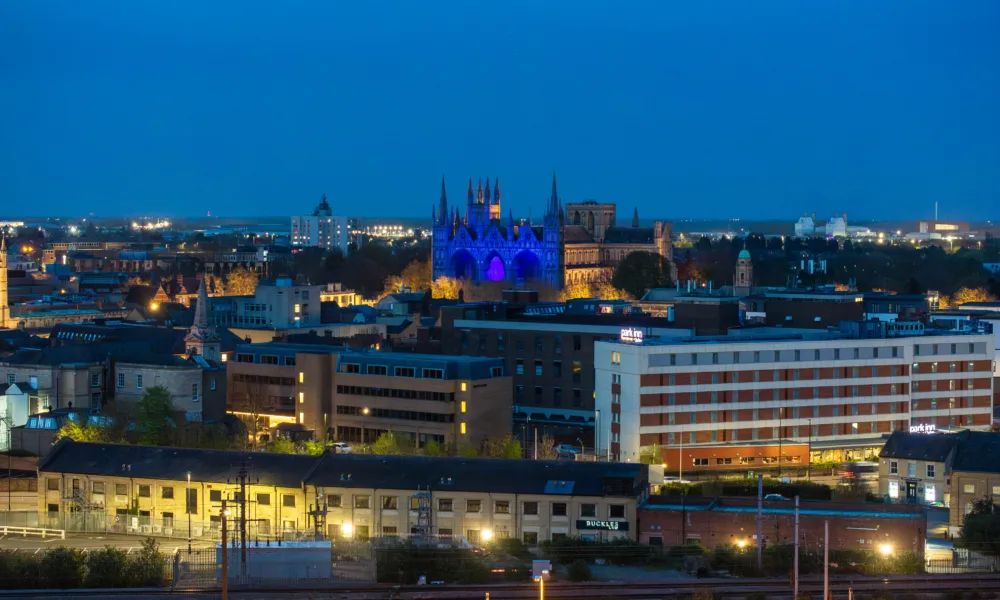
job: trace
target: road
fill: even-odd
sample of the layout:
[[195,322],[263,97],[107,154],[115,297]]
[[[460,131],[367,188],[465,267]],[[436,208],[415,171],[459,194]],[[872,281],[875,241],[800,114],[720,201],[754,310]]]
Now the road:
[[[126,536],[106,534],[68,534],[65,540],[57,538],[23,537],[14,535],[0,536],[0,550],[30,550],[47,549],[59,546],[82,549],[99,549],[109,545],[124,549],[139,549],[144,538],[135,536]],[[187,544],[186,540],[158,538],[161,552],[168,553],[173,553],[175,549],[186,550]],[[214,542],[200,541],[194,541],[191,548],[210,548],[214,546]]]

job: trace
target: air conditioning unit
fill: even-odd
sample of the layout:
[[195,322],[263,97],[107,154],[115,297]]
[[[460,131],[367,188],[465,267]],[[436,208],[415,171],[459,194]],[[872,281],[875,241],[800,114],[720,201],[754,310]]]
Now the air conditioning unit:
[[165,527],[163,530],[164,535],[168,536],[172,536],[173,534],[173,528],[171,527]]
[[152,533],[156,533],[157,534],[162,533],[162,526],[160,525],[154,525],[156,524],[152,525]]
[[142,525],[141,527],[142,533],[147,534],[151,533],[151,526],[149,525]]

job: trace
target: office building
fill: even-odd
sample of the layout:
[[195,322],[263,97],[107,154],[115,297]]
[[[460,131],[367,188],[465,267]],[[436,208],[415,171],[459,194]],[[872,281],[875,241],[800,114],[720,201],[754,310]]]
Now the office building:
[[291,246],[295,248],[318,247],[328,251],[333,250],[339,250],[343,256],[347,255],[350,238],[350,227],[345,216],[335,216],[324,194],[312,215],[295,216],[291,217]]
[[511,380],[499,359],[375,352],[369,350],[311,344],[275,343],[239,345],[234,359],[228,362],[228,377],[231,389],[229,410],[245,419],[257,419],[256,435],[274,435],[284,431],[308,432],[308,437],[372,444],[383,432],[391,431],[399,438],[409,438],[418,448],[429,441],[455,446],[467,445],[478,448],[483,440],[511,432]]
[[[638,460],[641,448],[656,444],[665,448],[668,466],[683,460],[685,470],[693,466],[679,448],[724,443],[732,446],[761,441],[787,441],[810,444],[812,460],[834,461],[871,460],[881,451],[883,434],[919,427],[988,429],[991,425],[994,348],[992,334],[926,330],[918,323],[843,322],[839,331],[784,335],[708,337],[679,340],[648,338],[596,342],[594,352],[596,409],[613,416],[599,432],[600,445],[610,442],[611,454],[619,460]],[[747,448],[736,469],[761,467],[752,448]],[[789,461],[782,455],[775,466]]]

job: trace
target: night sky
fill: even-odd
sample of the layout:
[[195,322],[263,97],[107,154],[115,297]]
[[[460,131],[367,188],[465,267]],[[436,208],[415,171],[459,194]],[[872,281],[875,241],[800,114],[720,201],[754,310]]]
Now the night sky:
[[634,205],[645,218],[783,218],[848,211],[853,218],[930,218],[937,199],[943,218],[986,219],[1000,216],[1000,1],[883,1],[595,2],[578,0],[225,2],[69,1],[0,2],[0,216],[49,214],[280,215],[310,211],[324,192],[338,214],[374,216],[429,216],[444,173],[451,201],[463,200],[468,177],[499,177],[504,201],[517,215],[542,214],[554,170],[563,202],[590,199],[615,202],[628,218]]

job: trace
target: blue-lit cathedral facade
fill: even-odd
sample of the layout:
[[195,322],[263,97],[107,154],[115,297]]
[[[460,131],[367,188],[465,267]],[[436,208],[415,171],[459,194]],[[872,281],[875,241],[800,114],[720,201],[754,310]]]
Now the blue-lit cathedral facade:
[[511,211],[502,219],[499,181],[495,180],[492,190],[488,180],[474,189],[470,178],[463,213],[457,206],[449,208],[444,179],[442,181],[439,205],[432,212],[433,233],[432,250],[434,279],[444,276],[479,282],[508,282],[513,285],[535,282],[561,288],[564,282],[564,262],[563,243],[564,221],[562,206],[557,194],[556,180],[553,174],[551,194],[540,227],[530,222],[515,223]]

